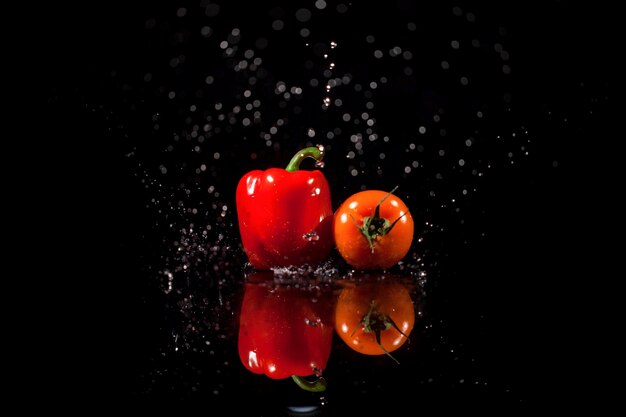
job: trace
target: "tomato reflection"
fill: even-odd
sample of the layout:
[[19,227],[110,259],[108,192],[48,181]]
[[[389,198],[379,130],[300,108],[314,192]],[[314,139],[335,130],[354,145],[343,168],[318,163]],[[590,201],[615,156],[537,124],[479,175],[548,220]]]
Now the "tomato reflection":
[[407,342],[415,324],[415,308],[408,288],[403,282],[402,277],[389,275],[385,276],[372,274],[359,276],[357,280],[344,281],[336,302],[335,315],[335,329],[340,338],[352,349],[365,355],[379,355],[386,354],[397,362],[390,353],[398,349]]

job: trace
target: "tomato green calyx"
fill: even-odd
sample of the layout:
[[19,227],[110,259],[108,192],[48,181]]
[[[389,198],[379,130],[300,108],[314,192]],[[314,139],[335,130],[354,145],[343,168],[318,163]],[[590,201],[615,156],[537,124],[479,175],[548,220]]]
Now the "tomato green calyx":
[[361,327],[365,333],[374,333],[377,344],[386,355],[399,364],[399,361],[392,356],[381,344],[381,332],[393,327],[396,330],[403,336],[408,339],[408,337],[396,324],[389,316],[381,313],[377,310],[377,305],[375,301],[372,301],[369,311],[361,319],[358,325],[354,330],[351,335],[352,338],[356,332]]
[[298,386],[304,390],[311,392],[324,392],[327,386],[326,380],[322,377],[320,377],[314,381],[309,381],[301,377],[296,375],[292,375],[292,379]]
[[405,216],[408,212],[404,213],[391,223],[387,218],[380,217],[380,207],[382,203],[398,189],[397,185],[393,190],[383,197],[376,206],[373,216],[364,217],[362,226],[359,226],[353,216],[352,219],[355,225],[360,232],[366,239],[370,247],[372,253],[374,253],[377,240],[389,233],[401,218]]
[[324,148],[322,145],[318,145],[315,147],[311,147],[305,148],[301,150],[294,155],[289,163],[286,168],[286,171],[291,172],[298,171],[301,163],[304,159],[309,157],[316,160],[315,166],[320,168],[323,167],[322,159],[324,155]]

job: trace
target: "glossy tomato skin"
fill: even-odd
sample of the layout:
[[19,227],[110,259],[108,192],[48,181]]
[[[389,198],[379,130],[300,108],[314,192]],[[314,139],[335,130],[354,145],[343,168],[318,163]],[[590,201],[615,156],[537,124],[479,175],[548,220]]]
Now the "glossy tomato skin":
[[401,199],[391,193],[380,205],[380,217],[385,218],[391,223],[400,218],[389,233],[376,239],[373,252],[367,240],[362,234],[358,227],[362,227],[364,219],[369,216],[373,216],[377,206],[389,193],[384,191],[376,190],[367,190],[354,194],[342,203],[335,213],[333,229],[336,247],[339,253],[346,262],[353,267],[360,270],[389,269],[405,257],[410,248],[414,233],[414,222],[407,206]]
[[362,321],[363,317],[370,313],[373,303],[378,314],[386,316],[394,322],[401,332],[392,326],[380,332],[380,340],[382,347],[388,352],[393,352],[406,343],[415,323],[415,308],[408,290],[401,282],[365,282],[347,286],[340,291],[336,304],[335,313],[335,329],[340,338],[352,349],[365,355],[381,355],[386,353],[378,344],[374,333],[365,331]]

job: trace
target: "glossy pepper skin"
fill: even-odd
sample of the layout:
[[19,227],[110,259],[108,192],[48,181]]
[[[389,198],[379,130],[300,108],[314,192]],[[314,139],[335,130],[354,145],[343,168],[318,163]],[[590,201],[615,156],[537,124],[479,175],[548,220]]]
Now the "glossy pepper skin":
[[265,270],[277,267],[316,265],[325,260],[329,255],[334,243],[332,227],[333,212],[328,182],[322,172],[318,170],[308,171],[299,169],[300,162],[308,157],[314,158],[320,165],[323,154],[323,147],[311,147],[302,150],[294,156],[286,169],[271,168],[264,171],[256,170],[245,174],[239,182],[236,194],[236,203],[240,233],[244,249],[250,262],[256,269]]
[[264,271],[255,273],[257,282],[246,281],[239,322],[238,350],[242,364],[250,371],[256,374],[264,374],[273,379],[293,378],[301,388],[313,391],[322,391],[325,387],[325,382],[322,377],[313,382],[299,378],[319,374],[326,366],[330,355],[334,328],[332,320],[332,290],[318,287],[313,289],[300,286],[275,285],[271,279],[272,273]]

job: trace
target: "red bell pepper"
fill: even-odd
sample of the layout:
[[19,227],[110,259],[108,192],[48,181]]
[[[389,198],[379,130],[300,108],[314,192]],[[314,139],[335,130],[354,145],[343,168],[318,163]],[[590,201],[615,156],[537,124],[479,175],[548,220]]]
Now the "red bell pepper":
[[[246,282],[239,321],[238,351],[242,363],[247,369],[256,374],[264,374],[273,379],[281,379],[291,377],[303,389],[317,392],[325,390],[326,384],[320,373],[325,369],[331,350],[334,327],[332,319],[332,291],[321,289],[312,290],[299,286],[283,286],[272,284],[272,272],[256,272],[256,278],[262,277],[266,282]],[[311,382],[302,377],[315,375],[319,378]]]
[[299,165],[305,158],[310,157],[316,160],[316,166],[320,166],[323,155],[322,146],[305,148],[296,154],[285,169],[271,168],[264,171],[256,170],[245,174],[239,182],[236,194],[236,202],[240,234],[244,249],[250,262],[256,269],[265,270],[277,267],[312,265],[319,264],[329,256],[333,245],[333,236],[332,225],[333,213],[328,182],[321,171],[299,171]]

